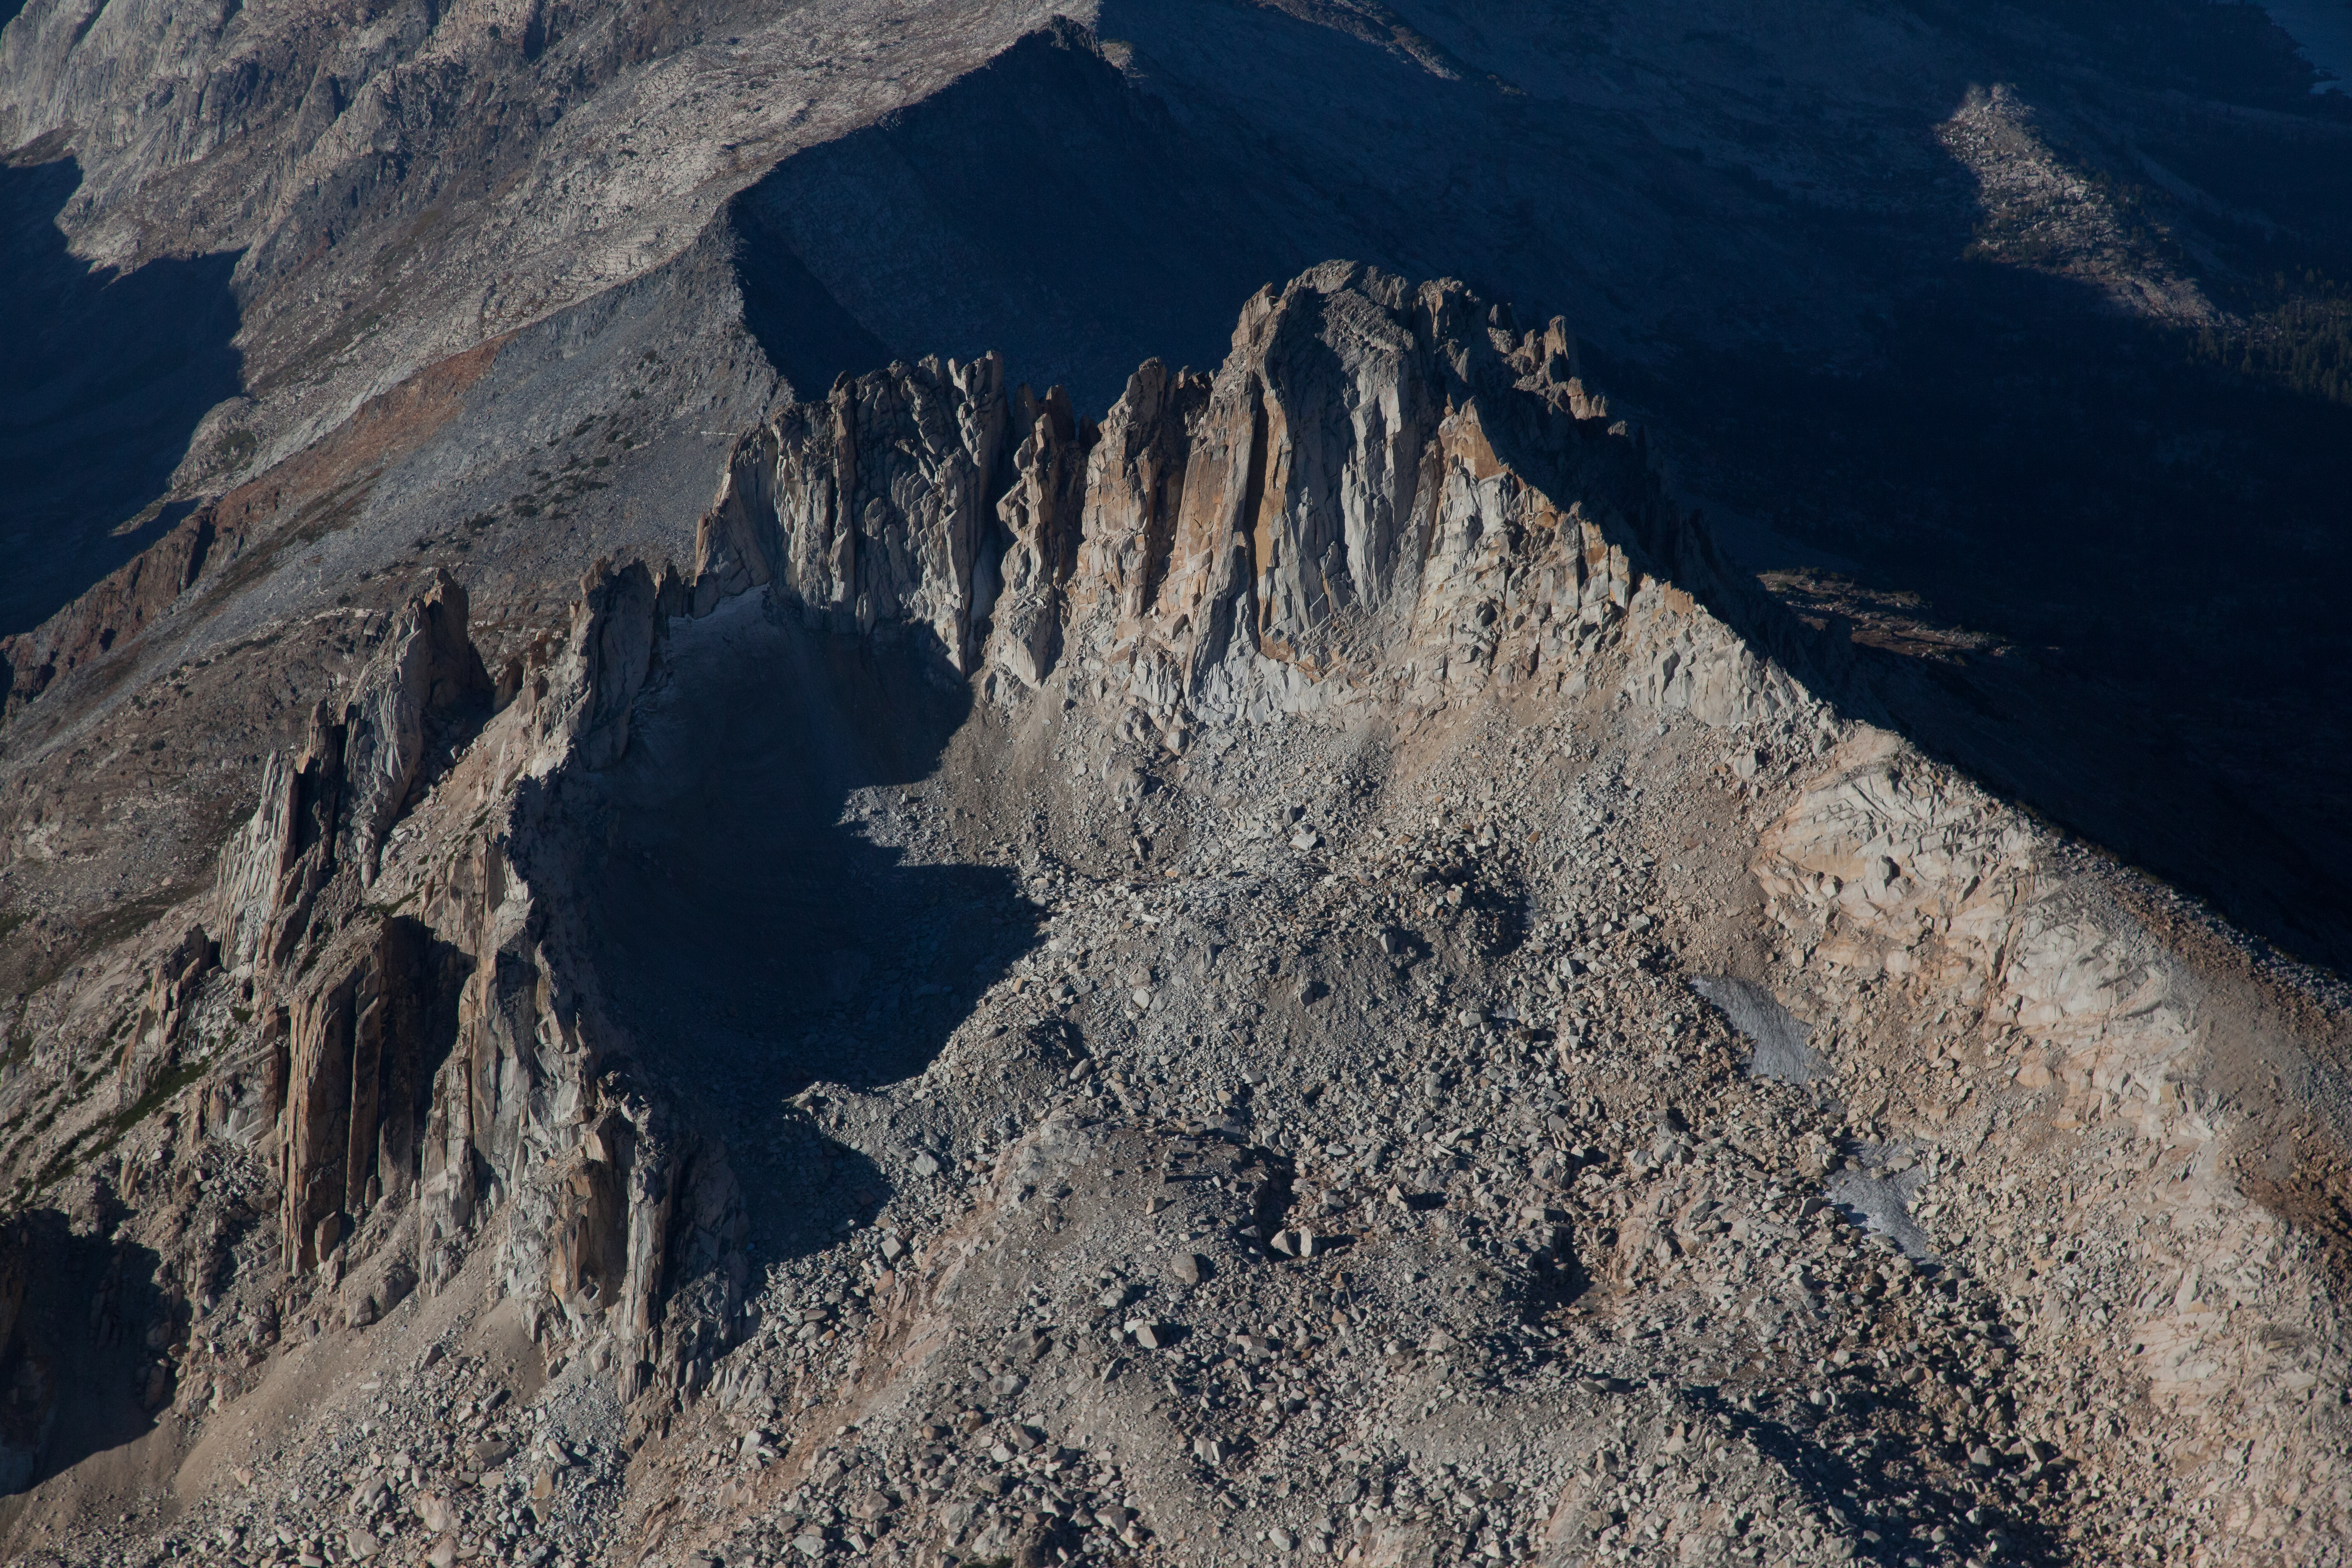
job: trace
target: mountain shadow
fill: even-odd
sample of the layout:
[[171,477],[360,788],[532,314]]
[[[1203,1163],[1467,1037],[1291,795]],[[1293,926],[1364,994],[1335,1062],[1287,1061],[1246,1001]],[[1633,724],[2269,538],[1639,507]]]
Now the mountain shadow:
[[[871,1089],[920,1073],[990,987],[1037,941],[1043,918],[1009,867],[916,859],[880,842],[883,817],[903,817],[906,803],[857,793],[916,784],[933,774],[971,703],[961,682],[930,680],[917,653],[805,630],[749,595],[701,621],[675,623],[662,676],[639,702],[627,754],[601,784],[610,825],[590,869],[596,969],[639,1068],[661,1080],[707,1133],[724,1137],[767,1248],[785,1251],[807,1228],[782,1192],[814,1169],[847,1212],[871,1212],[885,1196],[866,1157],[831,1144],[818,1151],[783,1102],[818,1079]],[[944,826],[950,807],[936,800],[924,808]]]
[[820,299],[828,309],[767,310],[747,283],[753,328],[782,372],[812,397],[830,383],[817,369],[857,371],[934,353],[969,360],[993,349],[1031,385],[1066,384],[1084,407],[1107,407],[1146,357],[1211,366],[1224,357],[1236,306],[1258,289],[1339,254],[1375,260],[1359,233],[1310,194],[1288,191],[1192,135],[1159,100],[1137,90],[1076,24],[1055,22],[944,89],[865,129],[790,157],[736,200],[745,272],[783,302]]
[[72,256],[55,220],[81,183],[79,163],[68,157],[36,163],[0,163],[0,548],[10,566],[0,577],[0,636],[31,628],[142,550],[179,519],[157,505],[205,412],[241,390],[240,307],[231,286],[238,253],[152,259],[126,271],[89,265]]
[[1770,571],[1770,585],[1807,621],[1843,641],[1892,720],[1921,744],[2118,856],[2216,905],[2232,922],[2297,957],[2352,973],[2352,724],[2338,690],[2352,643],[2333,587],[2352,560],[2344,492],[2352,408],[2198,361],[2186,332],[2107,311],[2084,284],[1965,260],[1923,276],[1877,328],[1881,353],[1862,374],[1832,374],[1770,347],[1687,347],[1664,373],[1595,353],[1598,373],[1674,428],[1683,479],[1798,542],[1843,560],[1845,571]]
[[0,1229],[0,1494],[18,1494],[100,1452],[122,1447],[149,1432],[173,1390],[166,1348],[184,1332],[186,1308],[157,1286],[158,1257],[152,1251],[76,1226],[58,1209],[36,1209],[19,1215]]

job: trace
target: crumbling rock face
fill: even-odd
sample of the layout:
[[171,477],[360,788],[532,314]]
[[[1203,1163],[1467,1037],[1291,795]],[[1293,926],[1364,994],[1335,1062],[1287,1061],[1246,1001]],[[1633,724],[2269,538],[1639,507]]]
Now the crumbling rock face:
[[68,673],[95,660],[136,636],[172,607],[208,568],[236,554],[245,542],[243,530],[231,527],[224,539],[216,507],[206,506],[192,513],[152,544],[30,632],[0,638],[0,721],[10,717]]
[[338,858],[355,866],[363,887],[374,881],[383,837],[410,803],[419,783],[428,721],[455,719],[489,694],[490,682],[467,632],[468,604],[465,590],[443,571],[428,593],[405,607],[382,651],[362,675],[357,692],[345,710],[343,841],[338,846]]
[[1097,437],[1095,426],[1074,412],[1065,391],[1055,387],[1040,399],[1020,388],[1015,428],[1021,437],[1013,455],[1011,482],[997,504],[997,518],[1008,539],[994,573],[996,594],[988,608],[992,623],[987,659],[1032,687],[1041,685],[1059,657],[1066,594],[1071,591],[1084,534],[1088,451]]
[[444,572],[403,611],[383,649],[363,673],[353,696],[336,714],[320,704],[299,753],[274,753],[266,764],[259,808],[223,852],[216,877],[216,895],[232,965],[273,970],[288,963],[308,926],[314,901],[341,866],[350,866],[363,889],[373,881],[385,834],[415,798],[430,737],[446,750],[489,696],[489,679],[466,632],[468,602],[464,589]]
[[873,632],[878,626],[928,628],[945,661],[961,673],[971,667],[976,579],[992,482],[1003,458],[1007,414],[1001,359],[992,354],[966,364],[930,359],[839,381],[824,402],[793,405],[737,442],[716,503],[698,529],[694,607],[705,613],[720,598],[765,584],[817,623],[838,631]]
[[209,1061],[194,1120],[201,1137],[240,1149],[252,1149],[276,1134],[279,1114],[286,1102],[290,1063],[286,1036],[289,1021],[282,1010],[271,1009],[236,1052]]
[[147,994],[117,1063],[117,1103],[125,1108],[135,1104],[153,1088],[157,1079],[173,1065],[187,1020],[188,1010],[198,986],[218,964],[218,944],[199,926],[191,926],[154,967]]
[[530,678],[527,711],[534,753],[529,765],[541,778],[574,763],[592,771],[608,766],[627,750],[630,707],[651,668],[663,626],[679,605],[679,590],[669,572],[657,577],[639,562],[620,570],[599,569],[584,579],[571,612],[570,633],[564,651],[552,668]]
[[373,942],[333,983],[300,993],[293,1005],[288,1087],[279,1147],[286,1263],[295,1272],[309,1270],[332,1253],[344,1233],[382,1204],[400,1204],[418,1174],[420,1143],[432,1075],[446,1047],[443,999],[450,990],[446,957],[436,963],[428,931],[415,920],[396,917],[375,922]]
[[258,808],[223,850],[217,868],[215,896],[226,961],[235,968],[273,971],[287,963],[307,926],[315,899],[332,875],[335,832],[341,803],[343,734],[322,703],[313,710],[304,743],[299,751],[273,752],[265,765]]
[[[668,1119],[657,1087],[635,1085],[573,945],[560,898],[579,832],[566,790],[626,753],[631,705],[657,664],[668,616],[756,588],[834,634],[923,637],[947,668],[971,673],[986,656],[1024,690],[1082,662],[1181,746],[1185,724],[1393,694],[1436,705],[1490,685],[1563,684],[1640,602],[1653,621],[1704,622],[1695,600],[1650,581],[1651,545],[1687,556],[1662,493],[1623,433],[1607,431],[1570,371],[1564,329],[1517,336],[1458,284],[1423,287],[1339,264],[1253,300],[1215,378],[1144,365],[1099,429],[1076,416],[1062,393],[1005,395],[1000,361],[903,365],[838,384],[824,401],[790,406],[740,440],[700,533],[690,590],[636,563],[584,581],[563,652],[508,682],[516,695],[448,777],[500,804],[471,848],[394,873],[383,859],[388,833],[417,802],[426,730],[488,686],[463,631],[464,595],[446,580],[411,607],[335,721],[322,712],[300,757],[271,763],[263,807],[225,858],[221,881],[235,962],[282,973],[290,1031],[280,1155],[286,1262],[297,1273],[328,1265],[344,1235],[380,1248],[368,1217],[415,1197],[414,1268],[429,1289],[453,1279],[489,1215],[502,1214],[506,1289],[614,1368],[625,1394],[702,1385],[742,1303],[741,1200],[719,1148]],[[1733,722],[1772,679],[1754,657],[1727,682],[1693,683],[1681,649],[1664,656],[1658,698]],[[359,888],[380,906],[415,895],[417,916],[353,921]],[[460,988],[445,1046],[426,1022],[449,986]]]
[[[1245,306],[1227,362],[1186,417],[1183,439],[1105,441],[1091,459],[1087,536],[1137,537],[1136,562],[1074,635],[1163,720],[1191,709],[1213,716],[1327,707],[1366,687],[1426,705],[1500,684],[1562,680],[1578,663],[1580,644],[1619,622],[1656,540],[1683,529],[1629,441],[1578,416],[1590,404],[1568,369],[1564,327],[1521,338],[1458,283],[1408,286],[1374,270],[1332,263]],[[1105,427],[1152,423],[1160,393],[1141,377]],[[1173,521],[1139,527],[1130,497],[1168,495]]]
[[[1820,731],[1828,722],[1827,711],[1789,673],[1788,667],[1712,615],[1696,614],[1692,595],[1668,582],[1652,578],[1629,596],[1627,646],[1629,659],[1622,689],[1647,708],[1663,712],[1686,712],[1717,729],[1804,721]],[[1805,662],[1818,670],[1822,659],[1809,657]]]
[[[417,806],[427,764],[480,710],[489,686],[466,628],[465,593],[444,576],[409,605],[337,721],[320,710],[299,756],[272,758],[260,807],[224,853],[216,897],[234,963],[253,973],[288,1019],[283,1065],[264,1091],[281,1096],[275,1141],[284,1263],[290,1275],[341,1280],[348,1321],[367,1322],[416,1282],[436,1291],[454,1279],[496,1215],[504,1286],[541,1322],[586,1339],[627,1394],[698,1386],[726,1341],[743,1298],[740,1200],[724,1158],[613,1070],[593,978],[571,961],[561,898],[577,826],[566,814],[565,781],[611,764],[627,750],[629,707],[653,668],[666,617],[685,603],[672,580],[634,564],[584,580],[562,651],[514,680],[514,700],[450,759],[445,777],[467,795],[467,824],[414,862],[384,857],[388,834]],[[230,1093],[215,1120],[231,1126],[242,1101]]]
[[[1140,617],[1155,605],[1170,561],[1183,501],[1193,430],[1206,412],[1213,385],[1209,376],[1171,370],[1156,359],[1139,367],[1101,428],[1098,441],[1079,441],[1076,454],[1084,463],[1087,486],[1075,582],[1068,563],[1061,566],[1060,577],[1071,593],[1070,619],[1091,620],[1099,607],[1118,618]],[[1052,426],[1048,446],[1068,449],[1068,414],[1048,407]],[[1034,687],[1044,676],[1024,677]]]
[[[1653,703],[1727,724],[1798,706],[1797,691],[1729,627],[1692,613],[1698,599],[1759,624],[1771,616],[1665,496],[1638,448],[1577,380],[1563,323],[1522,335],[1457,282],[1409,286],[1374,269],[1334,262],[1247,303],[1224,366],[1212,378],[1146,363],[1098,429],[1074,416],[1061,394],[1016,394],[1007,420],[999,364],[896,366],[838,386],[825,402],[794,405],[740,441],[698,537],[694,609],[766,583],[835,630],[927,626],[953,669],[973,668],[972,627],[991,621],[986,658],[1029,690],[1073,657],[1134,696],[1165,731],[1193,712],[1215,718],[1314,710],[1376,693],[1431,706],[1496,685],[1566,681],[1595,638],[1615,636],[1633,611],[1647,651],[1635,681]],[[1004,541],[994,568],[976,553],[992,538]]]

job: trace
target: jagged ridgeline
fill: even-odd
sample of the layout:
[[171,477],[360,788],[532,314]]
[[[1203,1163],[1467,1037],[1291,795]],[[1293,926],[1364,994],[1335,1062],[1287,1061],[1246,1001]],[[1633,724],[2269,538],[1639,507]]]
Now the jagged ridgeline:
[[[737,1329],[745,1279],[740,1196],[719,1145],[678,1124],[607,1013],[572,908],[584,821],[566,812],[567,780],[608,768],[627,750],[632,701],[659,665],[667,624],[750,592],[838,637],[902,642],[1006,704],[1023,703],[1065,664],[1126,710],[1126,731],[1181,752],[1202,726],[1391,704],[1438,706],[1492,689],[1583,690],[1597,649],[1626,647],[1647,701],[1724,724],[1778,715],[1816,722],[1796,682],[1726,621],[1769,628],[1769,614],[1664,494],[1634,438],[1578,380],[1564,324],[1525,332],[1457,283],[1423,285],[1336,263],[1249,301],[1226,363],[1212,377],[1147,363],[1098,425],[1056,391],[1008,390],[999,360],[896,366],[839,382],[824,400],[789,405],[737,441],[688,577],[632,564],[586,581],[567,637],[490,680],[464,635],[466,594],[446,576],[416,602],[340,713],[321,707],[299,753],[272,760],[260,808],[225,854],[209,931],[190,940],[247,979],[263,1035],[213,1091],[218,1128],[277,1151],[284,1268],[355,1322],[455,1276],[473,1247],[496,1246],[506,1289],[530,1306],[540,1332],[577,1339],[627,1394],[698,1391]],[[175,1013],[161,1004],[139,1068],[142,1083],[171,1070]]]
[[[764,585],[815,625],[842,633],[928,634],[940,658],[960,675],[987,668],[1034,690],[1067,658],[1129,693],[1160,728],[1367,702],[1427,704],[1490,686],[1567,680],[1580,666],[1578,651],[1623,617],[1679,619],[1696,595],[1769,649],[1786,632],[1751,584],[1722,563],[1704,530],[1668,500],[1629,435],[1579,381],[1564,322],[1521,333],[1507,311],[1448,281],[1415,287],[1371,269],[1334,263],[1248,302],[1226,364],[1212,377],[1148,361],[1098,425],[1058,392],[1009,391],[995,355],[962,365],[931,360],[840,380],[824,401],[792,405],[739,440],[698,539],[691,605],[699,615],[726,596]],[[1682,630],[1652,668],[1669,705],[1733,721],[1763,698],[1762,667],[1738,637]]]

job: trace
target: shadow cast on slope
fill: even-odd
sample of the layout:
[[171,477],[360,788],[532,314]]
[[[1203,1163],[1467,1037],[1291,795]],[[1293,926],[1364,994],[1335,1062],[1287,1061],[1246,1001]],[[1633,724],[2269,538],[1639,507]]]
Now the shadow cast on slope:
[[796,1251],[814,1245],[843,1217],[869,1216],[886,1195],[869,1160],[808,1131],[784,1102],[819,1079],[867,1089],[920,1073],[983,994],[1036,939],[1042,917],[1004,867],[916,861],[875,839],[881,816],[904,808],[859,793],[917,784],[935,772],[971,704],[961,683],[934,681],[917,653],[803,630],[747,595],[703,621],[675,624],[663,678],[639,704],[627,757],[607,778],[612,830],[591,868],[598,971],[642,1068],[660,1078],[706,1131],[726,1136],[764,1251]]
[[2352,723],[2337,691],[2352,637],[2334,601],[2352,548],[2345,491],[2352,410],[2196,363],[2181,332],[2114,314],[2087,287],[1995,266],[1963,263],[1927,280],[1879,326],[1881,356],[1864,374],[1832,374],[1769,348],[1687,348],[1668,374],[1595,354],[1603,379],[1635,394],[1679,432],[1685,479],[1766,519],[1782,537],[1831,550],[1855,563],[1849,578],[1798,581],[1791,599],[1813,625],[1853,646],[1855,665],[1895,723],[1924,746],[2162,879],[2210,900],[2237,925],[2302,958],[2352,973]]
[[0,163],[0,435],[1,551],[11,564],[0,580],[0,635],[31,628],[151,543],[178,518],[155,509],[205,412],[242,388],[242,356],[234,342],[241,315],[232,284],[237,254],[158,258],[126,272],[89,266],[71,255],[55,220],[80,184],[79,165],[67,158],[35,164]]
[[0,1494],[19,1494],[92,1457],[132,1443],[155,1426],[153,1415],[170,1396],[170,1372],[161,1350],[184,1330],[185,1308],[157,1289],[158,1255],[146,1247],[111,1241],[102,1233],[122,1216],[118,1204],[97,1233],[54,1209],[28,1210],[0,1234]]
[[1160,100],[1136,89],[1077,25],[1057,21],[943,90],[867,128],[788,158],[736,201],[748,314],[771,359],[809,395],[820,395],[831,374],[936,353],[967,360],[994,349],[1031,385],[1066,384],[1083,407],[1107,407],[1146,357],[1210,366],[1223,360],[1241,300],[1331,256],[1362,254],[1364,238],[1310,192],[1283,192],[1275,208],[1276,171],[1248,169],[1190,134]]
[[[2192,328],[2117,308],[2118,284],[2044,271],[2071,258],[1987,230],[1978,203],[1936,200],[1935,186],[1973,189],[1975,174],[1948,153],[1919,186],[1877,211],[1785,206],[1793,243],[1842,258],[1885,290],[1860,313],[1870,353],[1834,369],[1767,339],[1707,342],[1687,332],[1662,365],[1589,353],[1600,384],[1639,401],[1673,435],[1680,479],[1795,542],[1851,563],[1847,576],[1792,571],[1767,578],[1814,626],[1852,647],[1856,672],[1894,724],[1920,744],[2117,856],[2210,902],[2241,929],[2300,958],[2352,974],[2352,728],[2339,689],[2352,643],[2334,587],[2352,562],[2346,490],[2352,406],[2231,363]],[[2171,114],[2144,129],[2146,152],[2222,191],[2297,216],[2294,230],[2124,185],[2051,121],[2053,154],[2128,222],[2201,231],[2200,256],[2140,234],[2141,251],[2196,279],[2221,308],[2256,311],[2267,279],[2352,278],[2346,165],[2304,151],[2293,115],[2339,116],[2305,100],[2308,75],[2254,7],[2130,6],[2084,0],[2049,9],[2081,59],[2098,58],[2113,82],[2021,53],[1983,12],[1928,5],[2009,61],[2027,102],[2074,105],[2084,92],[2121,115],[2130,92],[2196,92],[2263,110]],[[1931,124],[1954,105],[1929,101]]]
[[846,311],[802,261],[775,203],[761,199],[761,186],[730,201],[724,217],[731,231],[733,264],[741,298],[744,323],[771,363],[801,400],[822,398],[840,375],[859,374],[887,364],[894,356],[882,342]]
[[[1734,1405],[1718,1387],[1702,1386],[1686,1390],[1686,1395],[1768,1460],[1817,1509],[1846,1518],[1864,1537],[1853,1542],[1855,1560],[1892,1565],[1937,1560],[1955,1535],[1976,1546],[1991,1522],[1977,1526],[1978,1494],[1956,1478],[1963,1466],[1950,1458],[1933,1468],[1851,1446],[1852,1432],[1838,1429],[1855,1408],[1891,1407],[1906,1425],[1922,1419],[1916,1397],[1899,1389],[1890,1393],[1848,1386],[1838,1392],[1833,1410],[1819,1410],[1800,1399]],[[2034,1520],[2013,1517],[2002,1521],[2003,1553],[2024,1563],[2060,1561],[2051,1531]]]

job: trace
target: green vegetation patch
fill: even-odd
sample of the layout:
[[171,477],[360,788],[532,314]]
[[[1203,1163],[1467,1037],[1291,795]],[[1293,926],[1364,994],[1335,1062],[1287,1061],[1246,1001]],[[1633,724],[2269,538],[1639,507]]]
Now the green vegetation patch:
[[161,1109],[165,1103],[205,1076],[205,1063],[185,1061],[171,1069],[131,1105],[100,1121],[68,1142],[50,1157],[33,1181],[35,1190],[45,1190],[72,1173],[82,1163],[100,1157],[115,1146],[126,1133]]
[[2294,300],[2256,319],[2243,331],[2217,332],[2208,326],[2198,336],[2192,348],[2192,359],[2254,381],[2279,385],[2294,394],[2352,408],[2352,297],[2308,297]]
[[97,917],[85,930],[92,944],[101,947],[110,945],[147,928],[180,901],[184,893],[168,889],[126,901]]
[[212,450],[210,467],[215,473],[228,473],[240,469],[252,460],[258,449],[258,438],[252,431],[240,427],[227,430],[215,443]]

